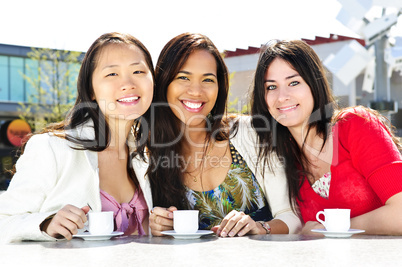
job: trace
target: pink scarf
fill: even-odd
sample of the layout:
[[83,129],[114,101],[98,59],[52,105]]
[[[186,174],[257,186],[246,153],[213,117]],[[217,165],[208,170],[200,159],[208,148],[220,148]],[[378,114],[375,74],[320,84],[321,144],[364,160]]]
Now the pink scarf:
[[147,206],[141,190],[137,190],[134,195],[132,199],[129,203],[124,203],[120,204],[110,195],[106,191],[100,190],[101,197],[102,211],[114,211],[114,216],[116,228],[116,231],[122,231],[125,235],[129,235],[137,231],[138,231],[138,235],[144,235],[145,231],[143,230],[142,223],[148,212]]

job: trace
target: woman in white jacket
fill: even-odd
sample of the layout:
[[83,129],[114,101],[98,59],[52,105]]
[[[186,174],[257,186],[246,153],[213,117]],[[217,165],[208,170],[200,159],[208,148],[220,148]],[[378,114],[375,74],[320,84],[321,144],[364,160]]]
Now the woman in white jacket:
[[88,50],[82,63],[77,86],[77,99],[74,106],[64,121],[47,127],[39,134],[33,135],[25,145],[21,156],[17,162],[15,172],[7,191],[0,195],[0,241],[5,242],[21,240],[56,240],[60,238],[71,239],[86,222],[86,214],[90,208],[95,211],[113,210],[115,216],[116,230],[129,234],[146,234],[148,230],[148,207],[153,207],[149,188],[141,188],[144,177],[136,177],[131,164],[132,156],[141,156],[148,131],[142,122],[148,115],[148,110],[153,97],[154,85],[154,72],[151,56],[143,44],[131,35],[116,33],[108,33],[99,37]]

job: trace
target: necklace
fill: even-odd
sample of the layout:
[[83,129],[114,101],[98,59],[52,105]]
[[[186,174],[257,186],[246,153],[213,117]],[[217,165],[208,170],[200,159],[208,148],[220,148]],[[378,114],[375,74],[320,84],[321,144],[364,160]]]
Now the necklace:
[[[206,160],[209,156],[214,147],[214,143],[212,143],[212,145],[208,152],[207,151],[207,155],[203,158],[198,167],[193,170],[192,172],[186,171],[187,174],[192,178],[194,182],[197,182],[198,181],[197,178],[198,175],[201,174],[202,170],[201,166],[204,161],[205,158]],[[199,169],[198,173],[195,175],[191,174],[197,169]]]
[[197,182],[197,177],[199,173],[200,175],[201,170],[198,174],[197,172],[197,175],[194,175],[189,172],[186,172],[187,174],[191,176],[194,182]]

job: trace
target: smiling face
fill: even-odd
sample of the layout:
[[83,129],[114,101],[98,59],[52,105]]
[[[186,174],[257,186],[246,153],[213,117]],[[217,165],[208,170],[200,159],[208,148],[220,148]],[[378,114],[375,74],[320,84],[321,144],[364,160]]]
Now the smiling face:
[[215,58],[206,50],[196,50],[190,54],[187,60],[169,85],[167,92],[167,100],[173,112],[177,118],[187,125],[193,127],[198,126],[205,127],[205,118],[211,111],[215,104],[218,94],[217,66]]
[[307,121],[313,111],[314,103],[313,97],[309,86],[294,68],[286,61],[280,58],[276,58],[270,64],[264,78],[265,98],[270,114],[281,124],[292,130],[292,128],[301,128]]
[[134,45],[120,44],[110,44],[103,48],[98,56],[96,67],[93,73],[92,82],[94,93],[94,98],[108,121],[112,119],[133,120],[144,114],[149,107],[151,103],[153,95],[153,79],[142,51]]

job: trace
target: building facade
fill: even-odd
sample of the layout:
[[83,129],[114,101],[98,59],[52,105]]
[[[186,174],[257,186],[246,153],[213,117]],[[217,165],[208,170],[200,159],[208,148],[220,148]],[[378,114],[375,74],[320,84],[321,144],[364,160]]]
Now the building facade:
[[[11,174],[8,170],[12,170],[14,164],[19,152],[19,148],[23,137],[32,130],[28,123],[20,119],[21,112],[23,106],[27,107],[33,103],[45,104],[52,105],[57,97],[52,95],[54,86],[58,86],[62,88],[67,88],[76,87],[76,81],[80,65],[80,62],[69,62],[64,58],[68,51],[34,48],[12,45],[0,44],[0,190],[7,187]],[[38,99],[38,90],[43,90],[43,96],[48,95],[52,96],[45,99]],[[40,58],[36,55],[45,51],[49,54]],[[49,55],[61,56],[57,60],[51,59]],[[66,102],[73,101],[73,99],[63,99],[62,101]],[[78,59],[82,59],[83,53],[75,52],[81,54]]]

